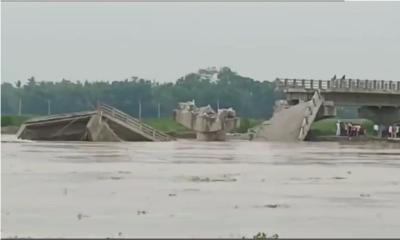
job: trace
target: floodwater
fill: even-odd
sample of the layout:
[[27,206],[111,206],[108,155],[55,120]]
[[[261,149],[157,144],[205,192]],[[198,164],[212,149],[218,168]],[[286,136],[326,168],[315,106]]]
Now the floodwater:
[[109,143],[69,142],[34,142],[18,141],[12,136],[2,135],[2,233],[2,237],[225,237],[252,237],[257,233],[278,234],[280,238],[293,237],[400,237],[400,144],[374,144],[304,143],[278,143],[235,141],[225,142],[199,142],[184,140],[174,142],[150,143],[143,142]]

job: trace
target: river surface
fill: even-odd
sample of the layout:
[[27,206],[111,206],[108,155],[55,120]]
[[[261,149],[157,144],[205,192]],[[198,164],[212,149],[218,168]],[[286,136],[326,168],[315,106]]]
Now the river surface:
[[159,143],[145,142],[107,143],[75,142],[39,142],[17,141],[14,136],[2,135],[1,165],[2,179],[2,237],[235,237],[252,237],[257,233],[278,234],[280,238],[293,237],[400,237],[400,144],[374,144],[304,143],[277,143],[240,141],[220,142],[198,142],[186,140]]

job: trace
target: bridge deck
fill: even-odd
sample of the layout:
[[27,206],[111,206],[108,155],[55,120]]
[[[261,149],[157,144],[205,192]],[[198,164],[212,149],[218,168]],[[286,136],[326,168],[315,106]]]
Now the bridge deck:
[[81,111],[83,112],[65,113],[61,114],[57,114],[46,116],[37,117],[30,119],[25,122],[25,124],[30,124],[42,122],[52,121],[61,120],[65,120],[71,118],[75,118],[79,117],[90,116],[96,114],[96,111]]

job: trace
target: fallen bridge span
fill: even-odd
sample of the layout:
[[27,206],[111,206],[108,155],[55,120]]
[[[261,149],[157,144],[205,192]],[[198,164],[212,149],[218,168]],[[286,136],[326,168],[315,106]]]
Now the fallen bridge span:
[[50,115],[50,116],[34,118],[27,121],[22,125],[17,133],[17,137],[22,139],[37,140],[70,141],[168,141],[172,139],[170,136],[111,106],[102,104],[94,111],[79,112],[64,114]]

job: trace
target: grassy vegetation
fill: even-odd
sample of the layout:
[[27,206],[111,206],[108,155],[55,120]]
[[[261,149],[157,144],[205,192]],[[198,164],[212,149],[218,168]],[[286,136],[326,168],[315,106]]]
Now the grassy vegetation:
[[248,129],[252,128],[260,124],[262,121],[260,120],[248,118],[241,118],[240,121],[240,125],[238,129],[237,128],[237,132],[242,133],[247,133]]
[[143,121],[147,124],[153,127],[158,130],[159,130],[168,134],[178,134],[187,132],[190,131],[178,123],[176,122],[171,118],[150,118],[148,119],[144,119]]
[[[322,119],[324,120],[317,121],[312,124],[311,129],[313,135],[316,136],[331,136],[336,134],[336,123],[338,119]],[[365,119],[339,119],[340,121],[345,122],[350,122],[356,124],[361,124],[362,127],[367,130],[367,135],[371,135],[373,132],[373,122],[369,120]]]
[[[188,129],[176,122],[171,118],[151,118],[149,119],[144,119],[143,121],[147,124],[155,128],[168,134],[176,135],[183,134],[190,132],[192,131]],[[245,133],[249,130],[248,129],[253,127],[261,123],[261,122],[262,121],[254,119],[244,118],[240,120],[240,125],[238,129],[237,128],[237,132],[241,133]]]
[[1,116],[1,127],[11,126],[15,126],[17,127],[19,126],[28,119],[32,117],[31,116],[27,116],[25,115],[21,116],[15,115],[3,115],[5,116]]

